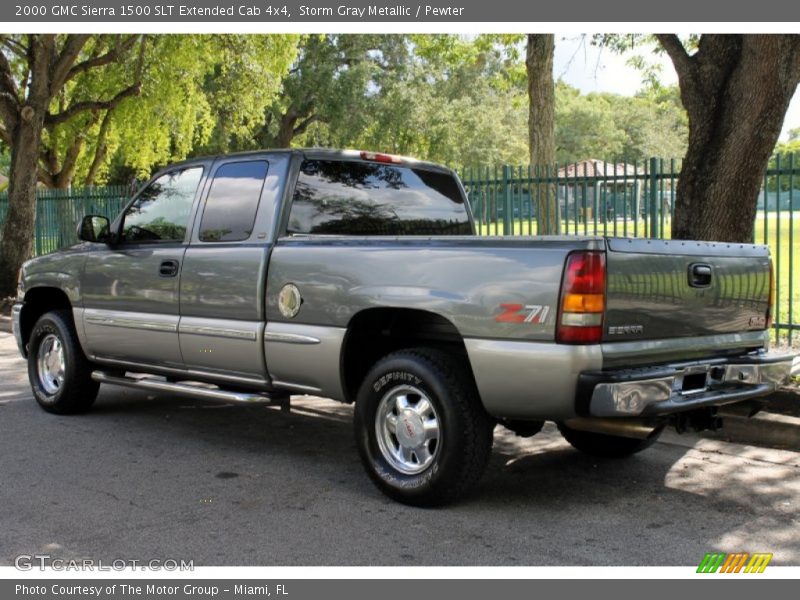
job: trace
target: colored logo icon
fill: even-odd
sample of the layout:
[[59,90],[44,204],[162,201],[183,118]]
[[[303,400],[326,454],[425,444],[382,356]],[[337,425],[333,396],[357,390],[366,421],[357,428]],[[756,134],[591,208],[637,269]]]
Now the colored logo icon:
[[773,553],[743,553],[706,553],[703,559],[697,569],[696,573],[763,573],[773,557]]

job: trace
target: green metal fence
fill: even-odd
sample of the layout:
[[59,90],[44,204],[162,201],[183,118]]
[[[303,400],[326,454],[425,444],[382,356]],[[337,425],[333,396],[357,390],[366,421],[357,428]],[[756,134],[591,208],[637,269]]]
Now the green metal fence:
[[[467,169],[460,173],[481,235],[533,235],[537,234],[538,200],[554,198],[561,233],[631,237],[670,238],[680,161],[653,158],[643,162],[611,163],[596,160],[544,167],[503,167]],[[774,157],[766,171],[758,203],[754,242],[768,244],[771,248],[776,274],[776,316],[774,327],[778,339],[794,345],[800,344],[798,311],[800,296],[795,260],[800,258],[800,156],[787,155]],[[131,195],[128,187],[104,187],[38,191],[34,255],[41,255],[76,242],[76,226],[83,214],[98,214],[114,218]],[[8,201],[5,192],[0,197],[0,226],[4,222]]]
[[[99,187],[73,188],[65,190],[49,189],[38,189],[37,196],[34,256],[39,256],[70,245],[77,242],[77,224],[85,214],[96,214],[113,218],[119,213],[130,197],[130,189],[124,185],[119,187]],[[0,226],[5,220],[5,216],[8,209],[8,195],[4,191],[0,196]]]
[[[466,169],[460,173],[481,235],[537,235],[539,201],[546,211],[554,204],[560,233],[628,237],[670,238],[675,204],[675,195],[680,172],[680,161],[652,158],[644,162],[610,163],[596,160],[542,167],[505,166],[493,168]],[[775,156],[770,162],[759,197],[754,238],[754,243],[765,243],[770,246],[776,273],[776,317],[773,325],[777,339],[790,345],[800,345],[800,320],[797,313],[800,305],[800,287],[794,261],[800,258],[800,158],[794,155]],[[547,211],[542,217],[549,221],[551,216]]]
[[[627,237],[661,237],[669,232],[674,206],[674,197],[680,170],[680,161],[654,158],[644,162],[610,163],[595,160],[550,167],[523,167],[505,166],[493,169],[467,169],[460,174],[468,193],[480,233],[487,235],[533,235],[537,233],[538,206],[541,200],[546,208],[555,203],[561,234],[605,235]],[[549,221],[551,215],[545,213],[544,218]]]

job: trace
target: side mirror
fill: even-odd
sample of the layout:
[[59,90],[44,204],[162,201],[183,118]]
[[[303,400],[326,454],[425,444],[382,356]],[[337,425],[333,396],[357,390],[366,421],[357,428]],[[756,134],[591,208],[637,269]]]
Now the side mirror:
[[107,217],[96,215],[85,215],[78,228],[78,238],[83,241],[99,243],[107,243],[111,241],[110,227],[110,223]]

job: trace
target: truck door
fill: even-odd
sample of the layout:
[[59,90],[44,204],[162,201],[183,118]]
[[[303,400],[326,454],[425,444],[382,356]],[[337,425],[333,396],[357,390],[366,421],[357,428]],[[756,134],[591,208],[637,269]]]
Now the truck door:
[[179,281],[192,208],[204,173],[204,164],[180,166],[159,176],[142,190],[120,218],[118,243],[92,253],[88,257],[82,282],[84,305],[84,325],[89,353],[100,358],[175,368],[183,368],[177,332],[179,316]]
[[197,212],[190,245],[185,254],[180,285],[180,319],[179,330],[180,346],[187,369],[213,374],[218,378],[237,383],[262,385],[268,382],[264,356],[264,304],[267,266],[271,244],[274,215],[282,188],[282,175],[288,160],[280,154],[228,158],[215,163],[206,195]]

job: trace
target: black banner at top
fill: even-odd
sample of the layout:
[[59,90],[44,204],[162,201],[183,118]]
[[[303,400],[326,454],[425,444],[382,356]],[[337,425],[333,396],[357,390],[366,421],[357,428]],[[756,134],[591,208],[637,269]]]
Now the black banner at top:
[[555,2],[511,0],[414,0],[410,2],[370,0],[164,0],[160,2],[149,0],[13,0],[0,4],[0,19],[3,23],[114,22],[254,22],[275,23],[333,22],[349,23],[370,22],[444,23],[461,22],[483,23],[490,22],[671,22],[691,23],[738,22],[742,23],[775,22],[783,23],[800,21],[800,3],[781,0],[761,0],[757,3],[738,0],[674,0],[658,3],[635,0],[572,0],[568,2]]

